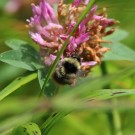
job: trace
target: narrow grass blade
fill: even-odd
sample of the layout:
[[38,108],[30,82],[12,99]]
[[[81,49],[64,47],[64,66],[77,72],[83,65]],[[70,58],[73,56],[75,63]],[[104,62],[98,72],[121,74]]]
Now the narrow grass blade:
[[52,100],[52,103],[54,107],[60,110],[78,110],[87,109],[91,108],[92,103],[95,101],[99,101],[103,100],[112,99],[118,97],[124,96],[135,95],[135,89],[101,89],[99,90],[91,91],[91,95],[89,92],[89,95],[86,96],[82,98],[83,97],[71,97],[62,95],[65,97],[58,97]]
[[41,129],[41,131],[43,135],[47,135],[48,133],[57,121],[58,121],[62,118],[66,116],[69,112],[70,111],[66,112],[60,112],[52,114],[43,124],[40,129]]
[[23,85],[26,84],[31,81],[37,78],[37,73],[32,73],[34,74],[31,74],[27,76],[22,77],[18,77],[17,79],[12,82],[6,87],[1,91],[0,92],[0,101],[13,92],[19,88]]
[[126,96],[133,95],[135,94],[135,89],[100,89],[102,90],[97,90],[87,97],[86,100],[88,99],[99,100],[103,100],[110,99],[122,96]]

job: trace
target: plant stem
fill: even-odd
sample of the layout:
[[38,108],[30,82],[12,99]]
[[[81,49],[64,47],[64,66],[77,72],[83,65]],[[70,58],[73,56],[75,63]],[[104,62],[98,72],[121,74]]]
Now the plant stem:
[[[121,124],[120,114],[119,113],[117,109],[115,107],[112,111],[114,124],[115,132],[116,135],[122,135]],[[117,100],[115,99],[112,100],[114,105],[118,104],[117,103]]]
[[[108,118],[110,126],[111,135],[122,135],[121,125],[121,121],[119,112],[118,111],[115,107],[117,104],[117,100],[115,99],[114,99],[110,100],[110,101],[114,107],[113,109],[108,112],[107,113]],[[106,63],[104,62],[102,62],[101,67],[101,71],[103,76],[108,74],[107,67],[106,68]],[[103,87],[105,88],[110,88],[110,85],[106,85],[106,86]]]

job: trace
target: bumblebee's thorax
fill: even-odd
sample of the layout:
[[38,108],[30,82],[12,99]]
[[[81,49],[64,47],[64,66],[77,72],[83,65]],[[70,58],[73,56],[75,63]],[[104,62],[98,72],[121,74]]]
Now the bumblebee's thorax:
[[78,70],[78,65],[76,65],[77,62],[75,60],[74,64],[72,60],[72,62],[68,61],[65,61],[63,64],[63,66],[65,70],[66,73],[68,74],[72,73],[76,74]]

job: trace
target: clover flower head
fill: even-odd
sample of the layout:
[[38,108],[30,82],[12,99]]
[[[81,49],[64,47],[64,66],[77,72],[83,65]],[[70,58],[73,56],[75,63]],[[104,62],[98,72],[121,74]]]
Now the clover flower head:
[[[76,24],[79,18],[81,13],[85,10],[86,7],[89,2],[89,0],[76,0],[71,4],[65,4],[64,5],[63,0],[60,1],[58,5],[57,14],[55,13],[53,9],[45,0],[41,0],[41,2],[37,6],[33,4],[32,5],[33,17],[26,21],[29,23],[29,33],[31,37],[40,47],[41,52],[41,56],[43,57],[45,65],[50,66],[51,66],[55,59],[58,53],[66,39],[68,38],[70,33]],[[104,53],[110,50],[110,49],[102,46],[101,43],[108,43],[108,41],[103,41],[103,37],[113,33],[114,32],[114,28],[113,26],[118,22],[112,19],[108,19],[107,16],[105,7],[101,13],[97,14],[97,5],[94,5],[92,8],[83,20],[82,20],[77,29],[70,38],[67,46],[60,60],[61,60],[67,57],[71,57],[72,55],[77,54],[81,59],[81,70],[89,73],[91,68],[92,67],[100,63],[101,63],[101,59]]]

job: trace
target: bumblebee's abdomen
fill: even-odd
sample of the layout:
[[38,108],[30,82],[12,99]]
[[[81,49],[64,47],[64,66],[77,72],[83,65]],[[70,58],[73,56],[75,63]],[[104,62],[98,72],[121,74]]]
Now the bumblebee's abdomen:
[[58,77],[58,75],[56,71],[53,75],[54,80],[59,84],[63,85],[67,84],[72,85],[76,80],[76,75],[75,74],[71,74],[63,76],[59,77],[61,76]]

